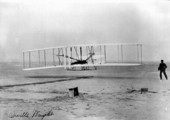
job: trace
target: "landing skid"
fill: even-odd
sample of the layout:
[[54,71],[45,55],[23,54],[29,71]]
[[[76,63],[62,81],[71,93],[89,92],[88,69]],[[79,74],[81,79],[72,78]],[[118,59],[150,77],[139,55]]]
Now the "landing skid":
[[97,67],[95,66],[81,66],[79,67],[67,67],[66,70],[75,71],[80,71],[93,70],[97,70]]

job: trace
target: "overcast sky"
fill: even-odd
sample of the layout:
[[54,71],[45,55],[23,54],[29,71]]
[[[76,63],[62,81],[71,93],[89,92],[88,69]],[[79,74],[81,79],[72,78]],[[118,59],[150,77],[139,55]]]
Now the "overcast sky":
[[31,49],[47,47],[56,47],[66,45],[77,45],[81,44],[102,43],[143,43],[143,61],[160,61],[160,59],[164,59],[166,61],[170,61],[170,1],[162,0],[162,2],[158,1],[142,2],[138,2],[130,1],[126,2],[122,0],[120,2],[105,0],[85,0],[87,1],[79,0],[60,0],[62,1],[54,0],[8,0],[0,0],[0,61],[22,61],[22,51]]

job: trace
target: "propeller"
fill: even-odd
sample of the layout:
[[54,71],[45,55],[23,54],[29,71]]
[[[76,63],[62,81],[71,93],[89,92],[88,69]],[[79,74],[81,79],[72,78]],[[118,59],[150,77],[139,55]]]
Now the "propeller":
[[89,53],[90,55],[86,60],[86,61],[92,57],[92,56],[96,54],[94,53]]

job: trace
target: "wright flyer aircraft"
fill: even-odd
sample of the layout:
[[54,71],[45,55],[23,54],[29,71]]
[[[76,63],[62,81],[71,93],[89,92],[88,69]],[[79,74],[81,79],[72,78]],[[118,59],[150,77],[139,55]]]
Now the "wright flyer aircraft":
[[23,51],[23,70],[36,70],[40,69],[59,68],[63,68],[67,70],[74,70],[72,71],[81,70],[96,70],[98,65],[99,66],[134,66],[141,65],[142,63],[142,44],[132,44],[126,43],[128,44],[94,44],[84,45],[66,46],[56,47],[37,49]]

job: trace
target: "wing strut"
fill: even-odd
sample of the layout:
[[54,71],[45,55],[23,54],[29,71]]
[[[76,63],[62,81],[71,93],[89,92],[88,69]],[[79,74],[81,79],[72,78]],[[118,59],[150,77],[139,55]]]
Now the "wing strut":
[[46,67],[46,51],[44,49],[44,63]]
[[29,66],[31,69],[31,52],[29,52]]
[[38,61],[40,67],[40,50],[38,50]]
[[104,50],[105,62],[106,64],[106,45],[104,45]]
[[53,47],[53,64],[55,67],[55,49]]
[[140,45],[141,49],[140,52],[141,50],[141,65],[142,63],[142,44]]
[[121,45],[121,58],[123,64],[123,45]]
[[25,68],[25,53],[23,51],[23,68]]
[[80,47],[80,60],[82,60],[82,47]]

